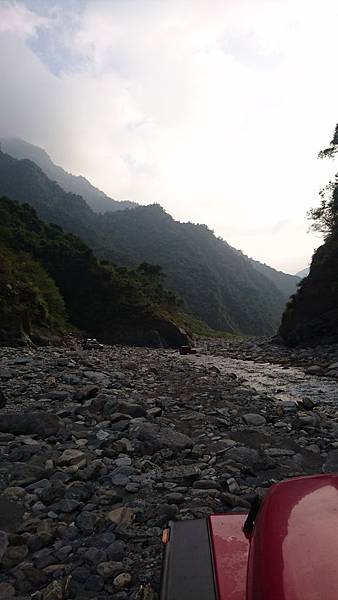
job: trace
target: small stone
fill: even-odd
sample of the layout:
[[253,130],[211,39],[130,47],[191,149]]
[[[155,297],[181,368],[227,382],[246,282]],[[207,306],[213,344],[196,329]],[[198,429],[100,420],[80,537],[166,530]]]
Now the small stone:
[[81,451],[76,449],[66,449],[58,459],[58,464],[61,466],[75,465],[79,467],[86,465],[86,458],[85,454]]
[[214,489],[218,490],[220,489],[220,485],[217,481],[211,480],[198,480],[193,483],[193,488],[198,489]]
[[0,583],[0,598],[2,598],[4,600],[15,596],[15,588],[10,584],[5,582],[1,582],[3,583]]
[[319,417],[316,415],[311,414],[313,415],[307,414],[309,415],[299,415],[298,418],[298,426],[302,428],[310,427],[314,427],[319,425]]
[[123,572],[123,564],[119,562],[111,561],[107,561],[99,564],[98,563],[97,570],[98,574],[104,578],[104,579],[108,579],[114,577],[115,577]]
[[63,546],[58,550],[54,553],[58,560],[62,561],[66,561],[66,560],[71,553],[72,551],[72,546],[68,545],[64,546]]
[[[61,580],[59,581],[54,581],[50,583],[47,587],[42,590],[42,600],[64,600],[65,596],[65,591],[66,583]],[[46,571],[51,572],[55,571],[50,571],[47,566]],[[53,567],[57,567],[57,565],[53,565]]]
[[113,485],[117,486],[121,486],[123,487],[127,485],[130,481],[129,482],[129,477],[122,474],[117,474],[112,477],[112,481]]
[[130,574],[126,572],[119,574],[113,581],[114,587],[119,590],[123,589],[131,584],[132,578]]
[[165,497],[166,501],[170,504],[181,504],[184,500],[184,495],[180,493],[177,493],[173,492],[171,493],[166,495]]
[[301,402],[301,407],[306,410],[311,410],[314,408],[315,404],[310,398],[303,398]]
[[101,548],[91,547],[83,554],[87,562],[97,565],[96,564],[106,561],[107,557],[105,550],[99,549]]
[[74,400],[78,402],[81,402],[90,399],[94,398],[97,394],[99,390],[98,386],[92,385],[86,385],[88,386],[84,386],[81,388],[77,389],[74,395]]
[[246,424],[246,425],[251,426],[255,426],[253,427],[260,426],[266,424],[266,421],[265,417],[259,414],[253,413],[250,413],[243,415],[243,419]]
[[93,533],[95,524],[95,520],[92,514],[86,511],[82,511],[77,517],[75,522],[77,527],[86,535],[89,535]]
[[138,487],[140,486],[135,483],[128,483],[125,487],[125,491],[129,493],[136,493],[138,492],[140,488]]
[[108,558],[112,561],[118,561],[123,559],[126,551],[126,543],[121,540],[116,540],[109,545],[106,550]]
[[14,487],[9,487],[4,490],[3,495],[8,497],[9,498],[23,498],[26,494],[27,493],[25,489],[21,487],[17,486],[12,486]]
[[128,456],[124,456],[116,459],[115,462],[116,466],[130,466],[132,463],[131,458]]
[[9,546],[6,553],[5,558],[16,564],[17,564],[25,559],[28,555],[28,547],[25,545],[20,545],[16,546]]
[[86,581],[85,585],[85,589],[88,590],[95,592],[99,592],[103,590],[104,586],[104,579],[98,575],[90,575]]
[[284,456],[292,456],[296,453],[293,450],[281,448],[269,448],[265,450],[265,454],[269,456],[269,457],[276,458]]
[[132,437],[138,440],[151,452],[168,448],[174,451],[179,452],[187,448],[191,448],[193,444],[192,440],[188,436],[169,427],[164,427],[162,428],[157,425],[150,423],[143,423],[132,430]]
[[123,401],[119,401],[118,404],[118,411],[123,414],[126,414],[134,418],[141,417],[146,417],[147,413],[145,409],[141,406],[137,404],[127,402]]
[[305,369],[305,374],[310,375],[319,375],[323,373],[322,367],[321,367],[317,365],[313,365]]
[[[96,433],[97,440],[98,438],[101,441],[103,441],[109,438],[110,437],[110,433],[106,431],[100,430]],[[86,442],[88,443],[87,439]]]
[[310,445],[306,447],[306,451],[307,450],[316,454],[319,454],[321,452],[320,447],[316,444],[310,444]]
[[238,496],[229,493],[225,493],[223,494],[222,495],[222,499],[224,503],[232,508],[241,507],[246,508],[246,509],[250,508],[250,503],[247,501]]
[[53,507],[54,509],[59,511],[63,513],[69,513],[73,512],[81,507],[81,503],[75,500],[68,499],[64,499],[59,502],[55,505]]
[[107,516],[110,520],[117,524],[131,524],[134,519],[134,511],[131,509],[127,507],[122,507],[114,510],[108,513]]
[[228,490],[231,494],[235,494],[239,492],[240,491],[240,487],[237,482],[234,478],[229,478],[226,483],[227,483]]

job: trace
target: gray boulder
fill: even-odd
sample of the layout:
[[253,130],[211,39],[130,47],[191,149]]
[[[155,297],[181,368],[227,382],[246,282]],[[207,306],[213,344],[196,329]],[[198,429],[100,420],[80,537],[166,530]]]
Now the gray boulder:
[[55,415],[47,413],[33,413],[22,413],[24,414],[11,413],[0,415],[0,432],[9,433],[16,435],[33,435],[35,434],[42,438],[44,438],[55,435],[59,430],[63,422]]
[[133,439],[142,443],[146,448],[150,448],[154,451],[160,450],[166,448],[176,451],[181,451],[185,449],[193,447],[193,442],[190,437],[169,427],[161,427],[155,424],[144,423],[137,426],[131,433]]

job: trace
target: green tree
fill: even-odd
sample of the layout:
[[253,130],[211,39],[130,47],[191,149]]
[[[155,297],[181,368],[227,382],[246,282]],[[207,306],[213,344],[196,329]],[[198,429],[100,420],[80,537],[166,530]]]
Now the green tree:
[[[327,238],[333,235],[337,232],[338,220],[338,173],[332,181],[320,191],[320,205],[312,209],[308,212],[308,216],[313,222],[311,226],[312,229],[321,233]],[[331,158],[338,152],[338,123],[335,128],[334,135],[330,143],[329,147],[319,152],[319,158]]]

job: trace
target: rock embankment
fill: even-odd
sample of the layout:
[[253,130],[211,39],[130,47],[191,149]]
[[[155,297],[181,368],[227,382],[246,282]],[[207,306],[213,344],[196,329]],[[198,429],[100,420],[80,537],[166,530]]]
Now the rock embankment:
[[[234,373],[222,373],[216,366],[203,364],[169,350],[154,350],[106,346],[103,350],[71,350],[46,348],[35,350],[1,349],[0,444],[0,598],[55,600],[71,598],[78,600],[154,600],[158,598],[161,555],[161,531],[169,519],[194,519],[216,512],[247,509],[255,494],[264,492],[274,481],[285,477],[338,469],[338,406],[305,399],[300,403],[276,401],[266,393],[259,393]],[[209,351],[230,353],[230,346],[218,341]],[[270,360],[279,352],[270,346]],[[239,352],[235,343],[232,352]]]

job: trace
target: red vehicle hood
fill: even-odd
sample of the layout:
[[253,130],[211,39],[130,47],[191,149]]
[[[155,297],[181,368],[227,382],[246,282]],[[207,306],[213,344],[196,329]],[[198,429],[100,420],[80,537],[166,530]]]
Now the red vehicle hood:
[[250,544],[248,566],[246,600],[337,600],[338,596],[338,475],[332,474],[315,476],[296,478],[276,484],[269,491],[258,514]]

